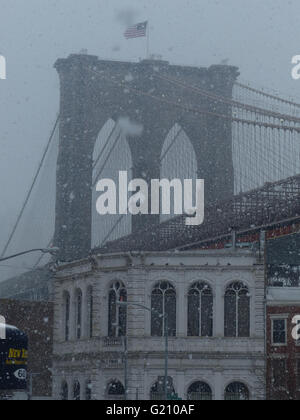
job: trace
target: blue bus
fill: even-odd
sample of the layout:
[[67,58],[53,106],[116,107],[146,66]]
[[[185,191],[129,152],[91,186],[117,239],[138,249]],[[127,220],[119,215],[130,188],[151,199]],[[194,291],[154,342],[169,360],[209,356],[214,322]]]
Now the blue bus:
[[3,396],[7,392],[8,395],[13,396],[14,393],[27,392],[27,372],[28,350],[28,340],[27,335],[15,327],[7,325],[0,324],[1,331],[5,333],[0,336],[0,392]]

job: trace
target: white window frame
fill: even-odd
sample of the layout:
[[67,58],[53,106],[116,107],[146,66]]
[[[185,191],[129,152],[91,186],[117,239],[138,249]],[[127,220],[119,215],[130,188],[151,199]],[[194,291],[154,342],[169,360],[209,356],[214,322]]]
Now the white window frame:
[[[289,316],[285,314],[279,314],[277,315],[271,316],[271,342],[273,347],[287,347],[288,343],[288,318]],[[285,323],[285,343],[274,343],[274,322],[276,321],[284,321]]]

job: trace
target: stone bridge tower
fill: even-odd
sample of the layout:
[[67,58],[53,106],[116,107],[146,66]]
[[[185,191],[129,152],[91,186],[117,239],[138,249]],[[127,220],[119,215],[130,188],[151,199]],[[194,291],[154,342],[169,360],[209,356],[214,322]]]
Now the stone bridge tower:
[[[93,153],[98,133],[109,118],[117,120],[121,117],[127,117],[134,121],[143,125],[144,130],[141,138],[127,138],[132,156],[134,178],[143,178],[147,180],[160,177],[160,167],[159,163],[164,140],[174,124],[179,123],[188,136],[194,148],[198,165],[198,177],[206,180],[206,203],[230,198],[234,192],[234,175],[232,159],[232,134],[231,121],[215,114],[231,116],[231,106],[213,99],[214,94],[231,99],[233,86],[238,74],[237,68],[228,66],[213,66],[206,68],[174,66],[162,61],[143,61],[139,63],[104,61],[90,55],[72,55],[68,58],[58,60],[55,66],[59,74],[61,88],[60,111],[60,142],[57,169],[57,191],[55,245],[61,249],[61,259],[67,261],[81,258],[87,256],[91,249],[92,189]],[[147,223],[159,223],[158,216],[134,216],[133,221],[133,231],[138,230]],[[202,96],[195,91],[183,87],[184,83],[198,87],[212,94],[212,96]],[[174,78],[182,82],[182,87],[168,82],[164,77]]]

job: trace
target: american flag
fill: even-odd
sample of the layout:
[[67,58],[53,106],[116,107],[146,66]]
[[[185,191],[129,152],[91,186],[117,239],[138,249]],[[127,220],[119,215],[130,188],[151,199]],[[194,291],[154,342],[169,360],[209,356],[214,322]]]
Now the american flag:
[[146,20],[146,22],[140,23],[137,24],[128,28],[124,34],[125,38],[128,39],[143,37],[145,37],[147,33],[147,29],[148,23]]

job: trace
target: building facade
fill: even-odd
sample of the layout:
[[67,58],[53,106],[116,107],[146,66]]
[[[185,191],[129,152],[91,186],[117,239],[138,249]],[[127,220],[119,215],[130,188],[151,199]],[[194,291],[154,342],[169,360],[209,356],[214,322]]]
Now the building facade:
[[[168,319],[169,353],[168,392],[183,399],[214,400],[265,400],[265,295],[264,266],[251,251],[221,251],[99,255],[89,259],[63,265],[58,269],[54,287],[55,315],[54,330],[53,399],[73,400],[108,399],[125,399],[126,390],[128,399],[155,400],[164,399],[163,384],[165,358],[164,347],[164,323],[167,315]],[[125,344],[127,348],[127,359],[125,355]]]
[[268,400],[300,400],[300,340],[294,340],[293,331],[297,332],[296,327],[300,319],[300,288],[287,287],[283,288],[269,287],[267,297],[267,394]]

